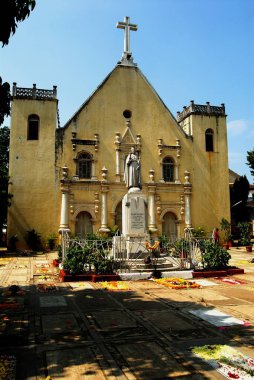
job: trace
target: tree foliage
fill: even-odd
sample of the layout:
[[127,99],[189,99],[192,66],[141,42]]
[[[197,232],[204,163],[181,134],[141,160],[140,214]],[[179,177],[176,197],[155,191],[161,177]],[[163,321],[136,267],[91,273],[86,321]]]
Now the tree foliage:
[[8,177],[9,161],[9,149],[10,131],[8,127],[2,127],[0,130],[0,242],[2,238],[2,230],[3,226],[7,221],[7,210],[10,205],[10,201],[12,197],[12,195],[8,193],[9,175]]
[[254,149],[251,151],[247,151],[247,165],[250,167],[251,175],[254,176]]
[[10,115],[10,102],[11,100],[10,87],[9,83],[5,82],[6,83],[2,83],[2,79],[0,76],[0,126],[4,121],[4,119],[5,117]]
[[233,219],[236,225],[240,222],[241,222],[249,220],[249,210],[247,206],[248,197],[249,193],[249,182],[245,175],[241,176],[235,180],[233,186],[230,190],[231,211],[232,221]]
[[25,18],[29,17],[30,13],[35,7],[35,0],[2,0],[0,3],[0,40],[3,44],[3,46],[8,44],[10,36],[16,32],[17,23],[25,20]]
[[[30,13],[34,8],[36,3],[35,0],[0,0],[0,40],[3,46],[8,44],[10,36],[16,32],[17,23],[25,20],[25,18],[29,17]],[[5,82],[3,84],[1,76],[0,78],[0,126],[3,122],[5,117],[10,115],[10,99],[11,101],[10,87],[9,83]]]

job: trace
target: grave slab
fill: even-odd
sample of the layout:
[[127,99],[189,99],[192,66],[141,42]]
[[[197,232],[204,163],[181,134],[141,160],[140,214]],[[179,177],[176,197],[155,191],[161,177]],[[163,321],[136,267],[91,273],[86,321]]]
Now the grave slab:
[[220,285],[212,281],[204,279],[195,279],[195,282],[200,285],[203,286],[217,286]]
[[126,314],[124,311],[117,310],[112,312],[113,311],[93,312],[92,314],[100,328],[104,329],[125,328],[133,328],[137,327],[137,325],[136,321]]
[[220,294],[230,297],[234,297],[242,301],[253,302],[253,293],[252,291],[245,288],[241,288],[233,286],[229,287],[231,288],[222,288],[220,292]]
[[164,311],[144,311],[143,310],[142,315],[151,322],[157,327],[163,331],[176,330],[186,330],[193,329],[194,325],[190,321],[188,322],[178,314],[170,310],[166,310]]
[[127,292],[112,292],[111,295],[120,302],[121,302],[123,306],[130,310],[145,310],[143,309],[148,308],[151,310],[161,310],[166,309],[166,305],[146,295],[146,293],[130,292],[131,291]]
[[69,284],[72,289],[77,290],[90,289],[94,289],[93,285],[88,282],[70,282]]
[[229,326],[240,325],[244,325],[244,321],[233,317],[214,308],[203,308],[201,309],[187,309],[186,311],[206,321],[215,326]]
[[143,280],[140,280],[136,281],[130,281],[129,280],[128,285],[135,290],[137,289],[141,291],[144,290],[157,289],[161,289],[161,285],[160,285],[155,282],[151,280],[141,281]]
[[158,344],[155,342],[135,342],[131,343],[118,344],[115,348],[121,355],[123,360],[126,362],[128,367],[136,379],[142,380],[178,378],[178,377],[191,375],[192,374],[188,371]]
[[75,298],[74,300],[76,303],[81,309],[81,310],[85,312],[91,310],[100,310],[115,309],[119,309],[119,306],[109,295],[102,291],[98,290],[93,290],[85,289],[75,293]]
[[99,380],[106,380],[102,370],[100,367],[92,350],[86,347],[77,348],[54,351],[49,351],[46,353],[47,369],[49,375],[52,379],[57,380],[67,379],[70,380],[85,379],[90,380],[94,379]]
[[47,315],[43,315],[41,316],[43,332],[47,335],[52,334],[66,333],[79,332],[80,330],[76,319],[73,313],[66,313],[60,314],[56,313],[58,314]]
[[220,301],[224,301],[229,299],[230,298],[221,295],[216,292],[212,291],[208,289],[194,289],[192,293],[193,297],[199,298],[203,298],[204,300],[211,301],[215,301],[213,300]]
[[236,311],[239,315],[244,315],[245,317],[249,317],[254,323],[254,305],[248,305],[244,304],[246,305],[239,305],[241,306],[236,305],[232,306],[227,306],[226,308],[229,313],[232,309],[232,311]]
[[67,306],[67,303],[64,297],[62,296],[41,296],[40,299],[40,306],[43,307],[52,307]]

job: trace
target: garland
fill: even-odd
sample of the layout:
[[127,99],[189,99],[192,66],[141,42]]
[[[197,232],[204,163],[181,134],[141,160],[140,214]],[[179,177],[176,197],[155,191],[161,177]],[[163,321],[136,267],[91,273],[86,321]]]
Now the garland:
[[129,289],[128,285],[124,282],[120,281],[103,281],[105,282],[100,282],[101,285],[104,289],[109,290],[129,290]]
[[149,242],[145,242],[146,247],[147,249],[152,251],[157,249],[160,243],[159,241],[155,241],[155,243],[151,246]]
[[202,286],[192,281],[190,281],[180,278],[163,278],[159,279],[155,279],[154,281],[157,283],[172,289],[177,289],[196,288],[201,288]]

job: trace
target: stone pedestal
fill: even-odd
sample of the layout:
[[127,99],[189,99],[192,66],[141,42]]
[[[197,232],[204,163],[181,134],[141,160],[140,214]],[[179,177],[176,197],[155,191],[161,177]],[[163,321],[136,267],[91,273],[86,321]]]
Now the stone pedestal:
[[115,258],[124,258],[128,259],[135,258],[142,256],[142,252],[147,252],[145,242],[150,240],[149,234],[147,234],[147,201],[146,197],[139,188],[131,188],[128,193],[124,197],[122,203],[122,236],[114,237],[113,242],[113,252]]
[[139,190],[141,189],[131,188],[128,193],[124,197],[122,203],[122,233],[125,237],[129,236],[136,237],[140,237],[146,234],[147,227],[146,206],[147,201],[146,196]]

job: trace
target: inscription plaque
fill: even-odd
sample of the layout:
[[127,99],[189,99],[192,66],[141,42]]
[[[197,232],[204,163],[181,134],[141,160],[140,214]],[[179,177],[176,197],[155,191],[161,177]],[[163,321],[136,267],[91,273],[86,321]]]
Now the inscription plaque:
[[145,222],[144,213],[132,212],[131,215],[131,230],[137,230],[144,229],[145,227]]

